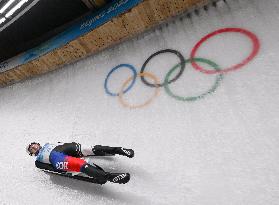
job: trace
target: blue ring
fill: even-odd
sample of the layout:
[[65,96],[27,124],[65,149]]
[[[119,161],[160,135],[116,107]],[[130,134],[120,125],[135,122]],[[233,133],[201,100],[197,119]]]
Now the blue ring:
[[121,64],[117,66],[112,69],[108,74],[105,80],[104,87],[105,90],[108,95],[114,96],[118,96],[120,94],[118,93],[114,93],[110,92],[107,86],[108,80],[111,74],[118,69],[122,67],[126,67],[130,69],[133,73],[134,75],[133,79],[131,83],[128,87],[128,88],[123,91],[123,93],[125,93],[131,89],[135,82],[137,75],[136,69],[131,65],[129,64]]

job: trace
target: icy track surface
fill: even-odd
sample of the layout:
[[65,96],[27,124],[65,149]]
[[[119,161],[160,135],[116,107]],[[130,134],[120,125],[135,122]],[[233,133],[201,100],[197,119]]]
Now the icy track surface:
[[[124,204],[239,205],[279,205],[279,117],[279,71],[278,67],[279,37],[279,2],[275,0],[234,0],[227,3],[219,2],[217,8],[211,7],[208,12],[201,11],[200,16],[195,15],[191,18],[178,19],[169,25],[74,64],[36,79],[29,80],[0,90],[0,122],[1,126],[0,173],[0,204],[99,204]],[[147,86],[138,77],[129,91],[122,96],[122,101],[116,96],[110,96],[104,88],[105,80],[112,68],[120,64],[125,63],[133,65],[138,73],[145,60],[153,53],[162,49],[174,49],[182,53],[185,59],[189,58],[192,48],[204,36],[216,30],[228,27],[241,28],[253,33],[259,40],[259,50],[249,63],[222,76],[197,71],[191,64],[187,63],[184,72],[176,81],[169,84],[169,90],[181,98],[169,95],[163,87],[157,88]],[[135,158],[131,159],[119,157],[91,159],[107,171],[129,171],[132,177],[129,185],[108,184],[101,186],[46,174],[34,167],[34,159],[25,154],[25,145],[31,141],[48,142],[78,142],[85,144],[119,145],[134,148],[136,153]],[[223,69],[240,62],[249,55],[253,47],[250,38],[240,33],[226,32],[213,37],[204,42],[197,51],[197,57],[208,59]],[[144,71],[154,74],[145,76],[148,82],[153,83],[154,75],[161,83],[172,67],[179,62],[175,54],[165,53],[152,58]],[[132,73],[128,68],[122,67],[111,74],[107,82],[108,91],[117,92]],[[212,72],[212,63],[196,62]],[[124,107],[124,105],[145,105],[134,109]],[[174,78],[179,68],[169,77]],[[152,98],[149,104],[143,104]],[[129,80],[125,88],[131,84]],[[194,98],[203,93],[201,97]]]

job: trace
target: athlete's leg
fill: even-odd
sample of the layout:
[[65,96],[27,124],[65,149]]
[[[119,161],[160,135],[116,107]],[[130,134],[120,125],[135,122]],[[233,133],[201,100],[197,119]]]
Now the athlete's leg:
[[107,173],[101,169],[97,167],[91,165],[87,163],[84,159],[68,156],[67,158],[66,156],[66,160],[68,163],[67,169],[65,171],[81,172],[86,174],[91,177],[95,178],[98,182],[102,184],[106,183],[107,179]]
[[107,182],[108,181],[115,183],[121,183],[119,184],[127,183],[130,179],[130,174],[128,173],[112,173],[106,172],[100,168],[94,166],[87,163],[87,162],[80,158],[68,157],[67,162],[68,160],[68,171],[76,171],[84,173],[94,178],[99,182],[97,183],[103,184]]
[[127,173],[110,173],[106,172],[97,166],[93,166],[87,163],[84,159],[68,156],[60,152],[52,151],[50,157],[50,161],[53,167],[54,167],[59,170],[75,172],[80,172],[86,174],[91,177],[95,178],[98,182],[98,183],[103,184],[107,182],[108,181],[110,181],[114,183],[126,183],[130,180],[130,175]]
[[128,149],[121,147],[114,147],[98,145],[92,146],[81,145],[81,144],[74,142],[70,143],[65,143],[57,146],[54,150],[54,151],[61,152],[67,155],[75,157],[92,156],[109,156],[117,154],[129,157],[130,158],[132,158],[134,156],[134,152],[132,149]]
[[102,156],[109,155],[113,155],[115,154],[109,153],[103,153],[105,152],[100,153],[99,150],[96,152],[94,152],[94,146],[81,145],[81,144],[74,142],[70,143],[65,143],[57,146],[54,150],[54,151],[61,152],[67,155],[74,157],[94,156]]
[[92,150],[95,155],[98,156],[103,156],[108,154],[113,155],[117,154],[129,157],[130,158],[134,157],[134,151],[132,149],[128,149],[121,147],[114,147],[98,145],[95,145]]

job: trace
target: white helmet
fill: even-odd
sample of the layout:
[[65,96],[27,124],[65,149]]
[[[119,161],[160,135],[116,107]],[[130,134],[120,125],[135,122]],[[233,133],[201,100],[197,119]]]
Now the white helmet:
[[36,156],[36,153],[32,153],[30,150],[31,145],[36,144],[40,147],[41,147],[39,143],[35,142],[30,143],[28,146],[27,144],[26,151],[30,156]]

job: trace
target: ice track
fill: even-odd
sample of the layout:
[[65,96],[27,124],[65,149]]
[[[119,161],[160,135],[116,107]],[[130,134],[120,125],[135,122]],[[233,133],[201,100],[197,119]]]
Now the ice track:
[[[1,126],[0,173],[0,204],[101,204],[149,204],[214,205],[219,204],[242,205],[275,205],[279,203],[279,126],[279,71],[278,67],[279,37],[279,2],[275,0],[264,1],[258,0],[228,0],[226,4],[221,0],[216,7],[210,7],[208,11],[200,10],[199,15],[193,14],[191,18],[183,17],[132,40],[49,74],[14,85],[0,90],[0,122]],[[138,75],[145,60],[155,52],[164,49],[178,50],[185,59],[189,58],[192,48],[203,37],[212,32],[224,28],[241,28],[253,33],[259,39],[259,50],[250,62],[236,70],[223,74],[214,90],[210,89],[214,84],[219,74],[208,74],[195,70],[191,64],[187,63],[184,71],[176,81],[169,84],[169,89],[181,98],[175,98],[167,93],[164,87],[152,87],[145,85],[138,76],[132,86],[133,78],[126,80],[134,73],[128,68],[122,67],[111,74],[107,82],[107,87],[111,92],[118,93],[122,85],[124,90],[130,85],[131,89],[121,96],[110,96],[104,88],[106,78],[111,70],[119,64],[131,64]],[[48,142],[62,141],[67,142],[75,141],[85,144],[119,145],[134,148],[136,157],[132,159],[121,157],[92,159],[97,164],[109,171],[127,171],[131,173],[131,182],[126,185],[108,184],[101,186],[43,173],[34,167],[34,161],[25,152],[25,145],[31,141]],[[227,32],[213,37],[204,42],[198,50],[197,57],[209,60],[223,69],[239,62],[249,55],[253,47],[250,39],[240,33]],[[179,57],[170,53],[163,53],[150,60],[145,68],[152,76],[145,76],[147,81],[151,83],[157,78],[161,84],[171,68],[179,62]],[[212,71],[213,66],[205,62],[197,63]],[[185,96],[197,96],[205,92],[204,96],[189,99]],[[143,105],[133,109],[126,107],[131,105]],[[174,77],[179,69],[169,76]]]

